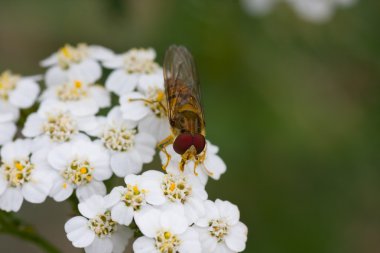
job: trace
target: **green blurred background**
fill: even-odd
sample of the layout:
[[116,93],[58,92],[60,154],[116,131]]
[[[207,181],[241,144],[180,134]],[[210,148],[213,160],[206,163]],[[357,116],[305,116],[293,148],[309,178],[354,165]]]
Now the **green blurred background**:
[[[375,0],[362,0],[351,8],[338,10],[330,22],[317,25],[300,20],[285,4],[277,6],[267,17],[255,18],[246,13],[238,0],[164,0],[160,1],[136,0],[48,0],[0,0],[0,70],[8,69],[28,75],[43,72],[37,63],[64,44],[82,42],[104,45],[118,52],[123,52],[132,47],[154,47],[161,63],[166,48],[172,43],[183,44],[190,48],[197,61],[206,116],[208,138],[220,147],[220,154],[229,167],[222,180],[210,182],[207,187],[211,198],[227,199],[241,207],[241,219],[250,228],[246,252],[259,253],[371,253],[380,252],[380,23],[380,2]],[[24,205],[19,215],[36,224],[38,229],[65,252],[79,252],[70,245],[64,234],[63,227],[69,208],[66,204],[49,202],[42,205]],[[0,235],[0,253],[41,252],[37,247],[7,236]]]

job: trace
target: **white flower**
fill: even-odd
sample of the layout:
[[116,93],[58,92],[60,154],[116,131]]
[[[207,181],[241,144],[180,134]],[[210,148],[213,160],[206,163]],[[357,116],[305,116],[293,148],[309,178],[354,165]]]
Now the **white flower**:
[[192,224],[205,214],[205,208],[203,203],[207,198],[207,192],[205,191],[205,187],[199,180],[196,176],[188,174],[188,175],[181,173],[173,174],[171,173],[165,174],[161,172],[152,170],[144,173],[144,177],[148,178],[153,181],[155,181],[160,185],[162,192],[166,198],[166,203],[169,205],[174,204],[183,206],[184,213],[189,225]]
[[[38,83],[36,82],[39,78],[38,76],[32,77],[23,77],[16,75],[9,71],[6,71],[0,74],[0,99],[1,105],[8,103],[7,107],[10,113],[14,113],[15,108],[28,108],[32,106],[36,100],[40,90]],[[4,113],[4,108],[0,110]]]
[[86,253],[123,253],[128,242],[133,235],[132,231],[126,227],[120,225],[111,218],[111,214],[105,201],[104,198],[98,195],[94,195],[78,205],[79,211],[84,216],[75,216],[65,223],[65,231],[67,234],[67,238],[72,242],[74,247],[80,248],[84,248]]
[[110,95],[106,89],[99,85],[95,85],[87,82],[80,79],[75,79],[56,85],[51,86],[45,90],[41,97],[43,103],[47,102],[56,101],[64,103],[71,112],[73,114],[80,116],[94,115],[102,108],[110,106]]
[[133,247],[134,253],[167,253],[171,252],[186,253],[202,253],[198,235],[193,228],[188,227],[187,221],[180,209],[172,210],[159,210],[154,208],[150,208],[142,211],[142,212],[135,216],[136,223],[144,236],[139,238],[134,242]]
[[91,115],[82,117],[73,114],[68,108],[65,103],[54,101],[42,104],[37,112],[29,115],[25,124],[22,132],[25,137],[36,138],[39,147],[45,147],[52,146],[49,144],[54,144],[71,141],[79,138],[82,132],[86,133],[93,130],[97,127],[97,122],[96,117]]
[[18,119],[19,115],[19,110],[8,103],[0,100],[0,146],[12,140],[17,130],[17,128],[14,122]]
[[12,140],[17,130],[15,123],[11,122],[3,122],[5,123],[0,122],[0,146]]
[[[218,146],[212,145],[208,140],[204,151],[205,153],[204,159],[200,161],[198,165],[195,169],[198,176],[200,180],[203,184],[206,184],[209,176],[215,180],[219,180],[221,175],[226,172],[226,165],[223,161],[217,154],[219,150]],[[166,148],[171,157],[170,162],[166,170],[171,173],[179,173],[179,165],[181,161],[181,155],[177,154],[174,150],[172,145],[168,145]],[[184,170],[185,174],[194,174],[194,170],[195,164],[193,159],[186,162]],[[161,151],[160,153],[162,164],[166,164],[167,159],[165,154]]]
[[155,153],[155,147],[156,141],[154,137],[149,134],[140,131],[138,132],[136,128],[136,123],[131,121],[127,121],[123,119],[119,107],[114,107],[109,113],[106,119],[104,118],[99,118],[99,123],[97,136],[100,138],[103,144],[109,152],[111,157],[111,167],[115,174],[120,177],[124,177],[129,174],[136,174],[141,172],[144,163],[148,163],[152,161]]
[[228,253],[241,252],[245,250],[248,230],[246,226],[239,221],[240,217],[240,212],[236,205],[234,205],[227,201],[216,200],[215,203],[211,201],[206,201],[205,205],[207,210],[206,215],[201,219],[197,221],[195,227],[199,233],[200,240],[202,245],[203,252],[216,253]]
[[105,60],[113,57],[113,52],[110,50],[100,46],[93,45],[89,46],[82,43],[75,47],[68,44],[63,47],[46,59],[41,62],[41,66],[49,68],[45,76],[45,81],[48,86],[60,84],[66,82],[73,77],[78,78],[86,82],[92,83],[96,81],[101,77],[102,71],[101,66],[97,61]]
[[95,194],[102,195],[106,195],[106,187],[102,181],[108,179],[112,176],[112,172],[109,166],[109,156],[105,149],[100,144],[92,142],[88,140],[80,140],[61,144],[53,148],[49,153],[47,158],[49,163],[59,174],[55,179],[50,195],[57,201],[65,201],[73,192],[76,188],[76,195],[80,201]]
[[43,158],[35,154],[31,155],[32,149],[32,142],[29,140],[18,140],[14,142],[5,144],[1,151],[0,182],[0,209],[7,211],[18,211],[20,208],[24,199],[32,203],[40,203],[44,202],[52,186],[52,182],[53,176],[48,165],[45,162]]
[[121,110],[123,114],[123,119],[129,120],[138,121],[138,126],[141,131],[149,133],[156,137],[156,141],[160,141],[165,138],[170,134],[170,128],[166,110],[166,101],[164,92],[163,87],[155,86],[149,86],[142,92],[134,92],[128,93],[120,98]]
[[163,83],[163,75],[162,68],[154,61],[157,53],[152,49],[132,49],[127,52],[120,55],[116,55],[112,58],[103,62],[104,66],[115,70],[111,73],[106,82],[106,88],[120,96],[127,93],[133,91],[137,87],[143,84],[145,78],[154,77]]
[[161,189],[161,186],[157,180],[153,180],[149,178],[144,177],[145,172],[143,175],[130,175],[126,176],[125,180],[126,186],[124,187],[122,186],[116,187],[112,190],[110,194],[106,196],[107,201],[112,205],[111,211],[111,215],[112,219],[123,225],[129,225],[132,221],[135,213],[137,213],[146,208],[150,205],[155,205],[155,206],[163,204],[166,200]]
[[311,22],[320,23],[328,21],[332,16],[334,12],[337,7],[347,7],[358,1],[356,0],[242,0],[243,5],[246,10],[254,15],[258,15],[267,14],[277,2],[287,2],[296,12],[300,17]]

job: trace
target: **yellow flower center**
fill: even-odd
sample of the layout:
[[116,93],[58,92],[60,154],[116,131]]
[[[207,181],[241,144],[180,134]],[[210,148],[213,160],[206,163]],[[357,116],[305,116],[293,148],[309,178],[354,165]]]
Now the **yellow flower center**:
[[211,236],[215,237],[219,243],[224,241],[224,237],[228,234],[228,224],[222,219],[215,219],[217,220],[212,220],[209,222],[209,226],[208,230]]
[[155,246],[157,250],[161,253],[177,253],[178,251],[179,245],[180,247],[181,242],[177,236],[168,231],[162,231],[158,233],[157,234],[155,238]]
[[68,101],[77,101],[82,99],[86,97],[88,93],[88,86],[83,83],[84,82],[78,81],[73,81],[75,82],[71,82],[63,84],[57,87],[56,91],[58,99],[65,102]]
[[192,188],[187,181],[186,177],[180,175],[166,174],[161,185],[162,188],[165,196],[171,201],[174,202],[178,202],[185,203],[188,197],[192,192]]
[[91,230],[100,238],[110,237],[116,230],[117,226],[116,228],[117,223],[111,219],[111,211],[107,211],[103,214],[99,215],[94,218],[89,220],[88,225]]
[[115,128],[117,127],[112,127],[105,130],[102,139],[105,146],[109,149],[120,152],[125,152],[129,150],[130,148],[134,146],[134,138],[136,134],[136,130],[134,129],[129,129],[125,127]]
[[125,189],[125,191],[123,195],[122,196],[122,200],[125,204],[126,206],[131,207],[136,211],[140,210],[141,206],[145,204],[145,197],[146,191],[145,189],[141,189],[136,185],[130,185],[128,184]]
[[[92,181],[92,173],[94,169],[95,168],[92,168],[89,162],[85,160],[84,161],[78,160],[73,160],[69,166],[63,171],[62,176],[66,181],[76,186],[78,186],[86,184]],[[61,187],[65,188],[67,187],[66,183]]]
[[49,114],[47,120],[44,124],[43,126],[43,130],[45,134],[49,136],[52,141],[57,142],[62,142],[69,141],[71,138],[73,134],[77,133],[77,131],[75,123],[70,114],[59,112],[61,113],[55,114],[57,115]]
[[59,50],[57,55],[58,59],[58,63],[59,65],[62,69],[66,69],[70,67],[70,65],[75,63],[79,63],[83,60],[88,57],[88,46],[85,44],[80,44],[79,43],[77,47],[70,46],[72,45],[67,44]]
[[9,99],[9,93],[15,89],[17,85],[17,81],[21,78],[17,75],[12,74],[10,71],[4,71],[0,76],[0,99],[5,100],[5,101]]
[[150,57],[147,56],[146,51],[147,50],[141,49],[133,49],[129,51],[124,55],[124,68],[127,73],[149,74],[156,72],[159,68],[158,64],[154,62],[154,58]]
[[26,159],[22,160],[15,160],[12,164],[8,164],[2,163],[1,168],[4,174],[6,180],[7,180],[10,187],[17,187],[21,186],[25,183],[29,182],[31,179],[31,174],[34,168],[34,166],[30,161],[29,159]]

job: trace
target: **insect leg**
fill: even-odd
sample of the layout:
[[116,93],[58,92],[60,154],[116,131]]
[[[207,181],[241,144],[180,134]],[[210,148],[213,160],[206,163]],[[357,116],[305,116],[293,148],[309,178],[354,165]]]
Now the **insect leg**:
[[162,167],[162,168],[165,172],[167,167],[168,166],[171,159],[171,155],[167,152],[166,147],[171,144],[173,143],[174,139],[173,135],[170,135],[159,143],[157,144],[157,148],[163,152],[166,156],[167,160],[165,164]]

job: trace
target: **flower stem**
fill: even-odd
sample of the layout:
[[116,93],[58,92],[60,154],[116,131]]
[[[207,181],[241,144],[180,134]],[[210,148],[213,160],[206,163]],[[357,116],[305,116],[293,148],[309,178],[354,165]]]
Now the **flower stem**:
[[14,214],[0,211],[0,233],[12,235],[19,238],[33,243],[48,253],[60,253],[60,251],[53,245],[36,232],[34,228],[15,216]]

